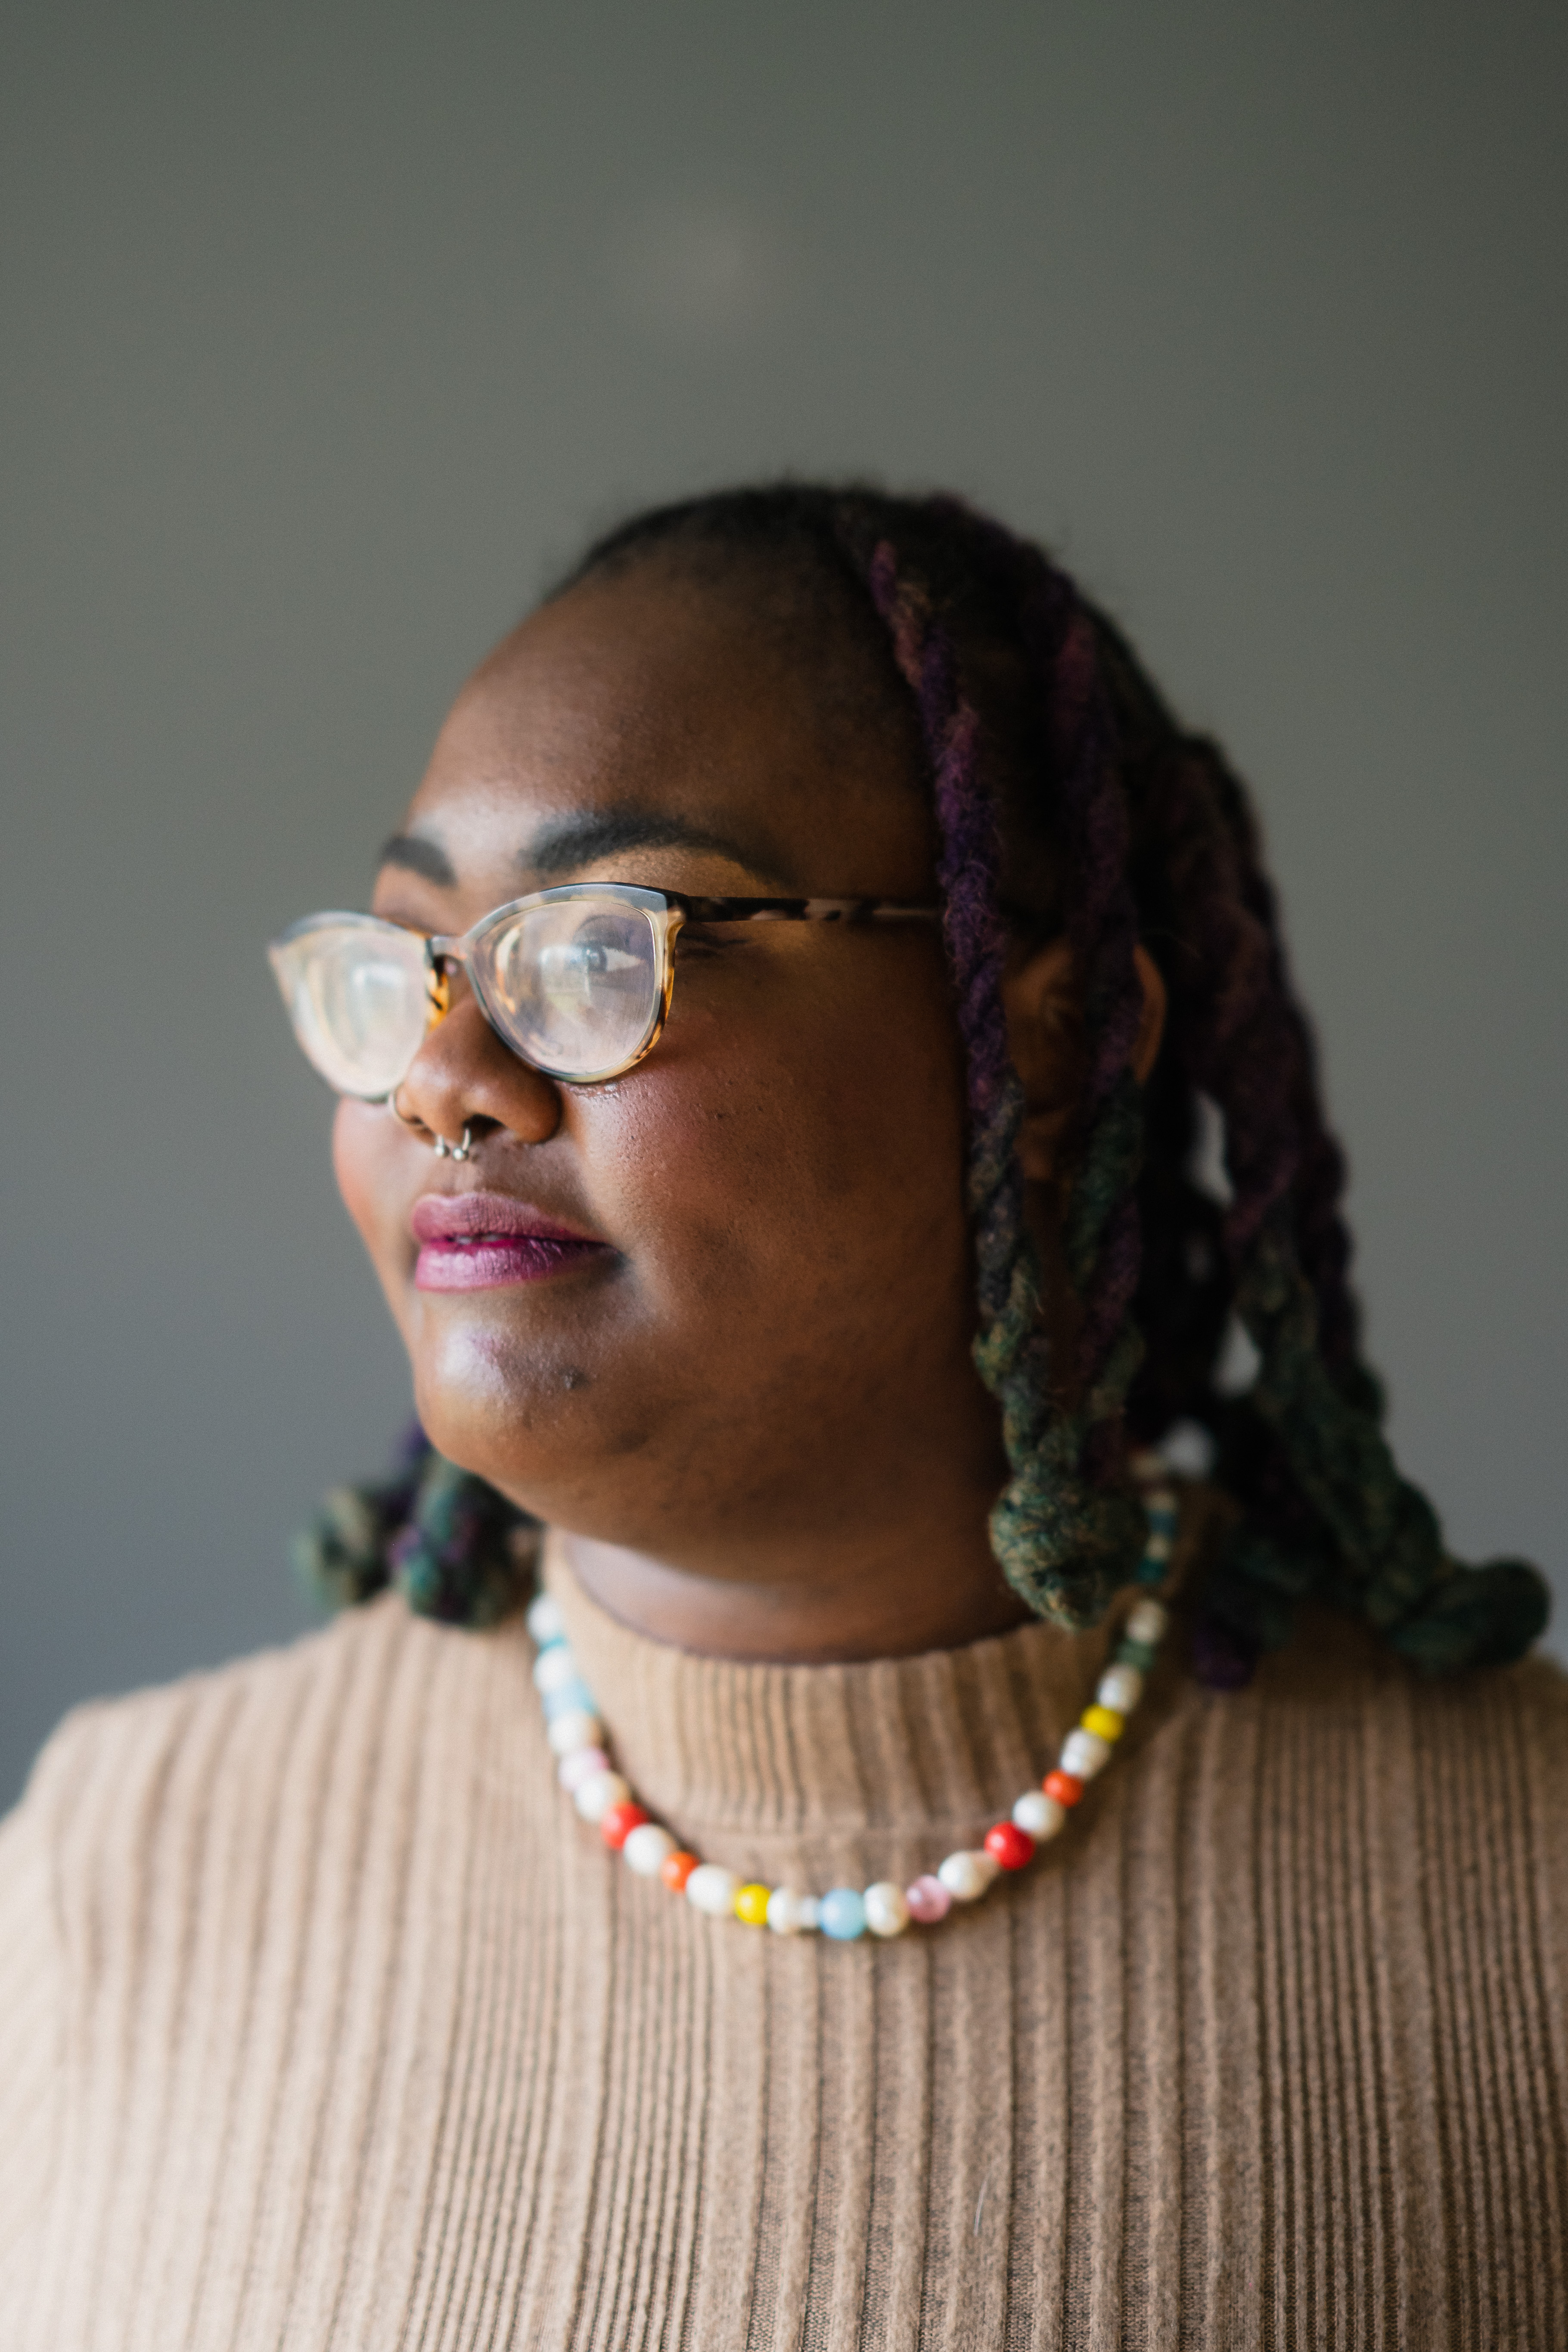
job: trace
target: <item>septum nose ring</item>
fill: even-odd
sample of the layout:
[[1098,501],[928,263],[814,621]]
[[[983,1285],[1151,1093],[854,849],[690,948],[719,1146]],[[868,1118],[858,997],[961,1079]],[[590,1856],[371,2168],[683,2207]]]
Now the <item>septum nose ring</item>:
[[[437,1158],[449,1158],[456,1163],[464,1163],[472,1159],[474,1148],[470,1125],[466,1123],[459,1141],[454,1144],[442,1136],[431,1133],[431,1147]],[[397,1108],[395,1087],[384,1097],[387,1107],[399,1123],[408,1128],[422,1127],[423,1121],[408,1118]]]

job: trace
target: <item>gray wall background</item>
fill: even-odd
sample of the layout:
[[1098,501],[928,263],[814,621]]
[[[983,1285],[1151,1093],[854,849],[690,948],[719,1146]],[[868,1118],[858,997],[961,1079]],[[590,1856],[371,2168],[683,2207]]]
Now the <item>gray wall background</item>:
[[1048,537],[1127,624],[1185,710],[1222,732],[1258,792],[1354,1172],[1362,1280],[1401,1450],[1469,1551],[1523,1550],[1563,1578],[1565,958],[1564,432],[1568,19],[1546,6],[1140,5],[661,5],[78,6],[11,0],[4,56],[4,1051],[0,1801],[65,1706],[288,1635],[303,1623],[281,1547],[324,1484],[378,1465],[406,1401],[397,1349],[329,1179],[326,1097],[296,1058],[259,955],[272,929],[317,904],[355,901],[462,674],[585,530],[650,496],[791,466],[961,487]]

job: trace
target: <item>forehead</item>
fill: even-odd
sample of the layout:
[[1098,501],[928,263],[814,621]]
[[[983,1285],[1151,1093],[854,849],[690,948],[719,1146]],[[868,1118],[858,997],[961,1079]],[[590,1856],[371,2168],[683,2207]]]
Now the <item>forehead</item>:
[[931,886],[931,851],[926,800],[910,772],[908,744],[870,711],[858,717],[805,648],[744,600],[647,565],[611,580],[584,582],[531,615],[480,666],[457,699],[405,822],[408,832],[436,841],[461,866],[520,860],[531,839],[613,811],[742,845],[748,867],[786,888],[918,896]]

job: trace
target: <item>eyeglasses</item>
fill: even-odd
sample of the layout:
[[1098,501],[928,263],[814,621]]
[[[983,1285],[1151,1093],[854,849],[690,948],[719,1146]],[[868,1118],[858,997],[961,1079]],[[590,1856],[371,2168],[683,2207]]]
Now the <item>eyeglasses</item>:
[[675,938],[684,925],[762,921],[938,922],[939,908],[884,899],[695,897],[611,882],[590,882],[537,892],[501,905],[461,936],[426,935],[363,913],[326,912],[303,918],[269,946],[268,957],[299,1043],[318,1073],[338,1092],[364,1099],[389,1098],[405,1077],[426,1035],[449,1009],[453,969],[463,968],[487,1020],[507,1046],[529,1066],[553,1078],[583,1086],[611,1079],[632,1068],[652,1050],[668,1016],[673,990]]

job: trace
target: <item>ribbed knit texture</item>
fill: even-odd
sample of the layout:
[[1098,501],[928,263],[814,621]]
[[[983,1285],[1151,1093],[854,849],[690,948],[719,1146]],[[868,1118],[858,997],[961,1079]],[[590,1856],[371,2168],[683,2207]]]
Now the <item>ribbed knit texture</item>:
[[[388,1596],[292,1648],[70,1717],[0,1835],[0,2344],[5,2352],[429,2352],[505,2346],[726,2352],[1227,2347],[1539,2347],[1568,2343],[1568,1684],[1547,1664],[1423,1686],[1352,1630],[1321,1618],[1240,1696],[1207,1696],[1165,1664],[1120,1754],[1049,1853],[970,1913],[888,1945],[834,1946],[708,1920],[607,1853],[555,1786],[518,1622],[478,1635],[421,1622]],[[626,1633],[554,1570],[574,1639],[640,1792],[708,1857],[813,1889],[910,1873],[975,1836],[1042,1769],[1091,1683],[1106,1641],[1037,1625],[955,1654],[840,1668],[750,1668],[694,1660]]]

